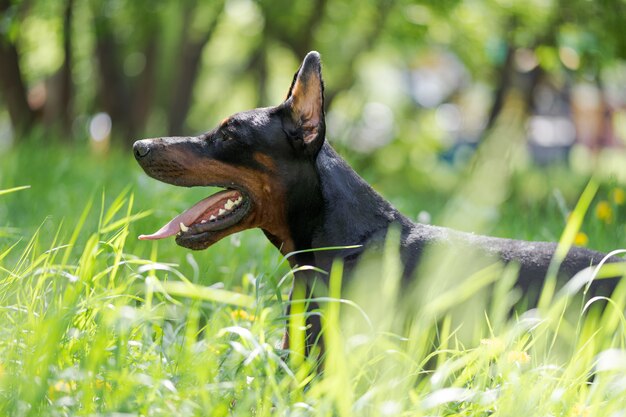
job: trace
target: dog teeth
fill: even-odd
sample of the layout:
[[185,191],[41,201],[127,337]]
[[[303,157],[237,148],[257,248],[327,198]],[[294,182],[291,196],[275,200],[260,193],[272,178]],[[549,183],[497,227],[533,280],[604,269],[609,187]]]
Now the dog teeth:
[[188,227],[184,225],[185,224],[181,222],[179,225],[180,226],[180,230],[183,232],[186,232],[190,229]]
[[[240,205],[243,200],[244,199],[240,196],[236,199],[228,199],[224,205],[223,207],[218,210],[217,215],[212,215],[209,217],[209,221],[213,221],[217,220],[219,216],[222,216],[230,212],[235,209],[238,205]],[[200,222],[203,223],[205,222]]]
[[203,224],[207,222],[207,220],[203,219],[205,220],[201,220],[200,223]]

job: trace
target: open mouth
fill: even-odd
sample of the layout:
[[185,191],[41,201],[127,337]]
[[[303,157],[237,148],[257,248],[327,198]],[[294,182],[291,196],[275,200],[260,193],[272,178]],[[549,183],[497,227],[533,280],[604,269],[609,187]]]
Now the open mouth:
[[156,240],[165,238],[176,235],[178,240],[181,239],[191,238],[201,234],[223,230],[236,224],[242,220],[250,210],[250,200],[243,192],[233,189],[226,189],[210,196],[200,201],[184,212],[174,218],[154,233],[149,235],[140,235],[139,240]]

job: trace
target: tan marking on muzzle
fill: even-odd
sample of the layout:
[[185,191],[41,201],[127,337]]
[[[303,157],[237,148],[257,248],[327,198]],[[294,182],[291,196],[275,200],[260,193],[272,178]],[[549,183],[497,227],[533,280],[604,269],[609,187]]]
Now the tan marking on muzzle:
[[276,167],[272,158],[265,154],[255,153],[252,157],[263,166],[265,170],[258,170],[229,164],[197,155],[188,148],[177,146],[163,154],[169,163],[178,167],[175,174],[178,180],[190,184],[200,185],[219,184],[227,186],[231,183],[242,187],[252,201],[252,206],[247,216],[238,223],[222,231],[213,232],[209,245],[214,243],[231,234],[239,231],[258,227],[276,237],[281,243],[274,242],[284,255],[294,250],[294,243],[289,231],[286,213],[286,191],[280,180]]

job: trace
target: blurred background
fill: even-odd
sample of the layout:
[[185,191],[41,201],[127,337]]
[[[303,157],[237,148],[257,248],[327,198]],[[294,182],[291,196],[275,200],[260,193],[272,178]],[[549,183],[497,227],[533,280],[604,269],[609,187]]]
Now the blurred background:
[[[626,0],[453,0],[431,1],[385,0],[215,0],[211,1],[177,0],[0,0],[0,157],[24,147],[34,150],[18,157],[5,157],[3,164],[23,164],[0,172],[3,187],[39,181],[24,179],[23,172],[35,164],[32,152],[55,149],[107,157],[118,154],[136,175],[142,175],[131,159],[130,145],[138,138],[171,135],[192,135],[208,130],[232,112],[281,103],[303,55],[314,48],[322,54],[326,87],[328,138],[372,184],[413,216],[430,222],[429,212],[438,212],[450,195],[456,192],[480,144],[490,138],[496,145],[490,159],[507,161],[506,172],[486,170],[485,175],[507,177],[506,191],[490,208],[519,193],[513,213],[547,197],[552,211],[566,215],[590,175],[597,172],[617,184],[625,183],[626,95]],[[532,237],[554,239],[564,223],[559,222],[551,233],[533,232]],[[146,184],[147,178],[125,179],[121,182]],[[508,227],[503,234],[530,237]],[[528,224],[521,220],[511,227],[526,231]],[[405,196],[421,194],[418,205]],[[68,178],[59,172],[55,188]],[[108,174],[102,172],[100,183],[106,184]],[[518,179],[509,171],[524,172]],[[551,184],[560,175],[559,187]]]
[[320,50],[324,61],[330,138],[364,155],[393,143],[385,152],[385,170],[402,170],[404,164],[428,164],[434,154],[457,159],[465,148],[473,148],[494,125],[507,105],[519,106],[524,118],[528,143],[534,159],[541,164],[565,157],[572,146],[581,145],[594,152],[606,147],[622,148],[626,135],[626,3],[622,0],[528,0],[451,0],[427,2],[400,0],[225,1],[123,0],[0,0],[0,147],[7,148],[34,136],[65,143],[103,142],[94,147],[128,146],[138,137],[193,134],[207,130],[229,113],[253,107],[279,104],[301,59],[309,50]]

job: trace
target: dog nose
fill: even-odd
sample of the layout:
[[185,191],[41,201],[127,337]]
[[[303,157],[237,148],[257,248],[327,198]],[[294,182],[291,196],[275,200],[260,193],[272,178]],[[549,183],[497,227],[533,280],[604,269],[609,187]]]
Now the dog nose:
[[144,140],[139,140],[134,143],[133,147],[135,158],[138,159],[142,158],[148,155],[150,151],[150,146],[148,141]]

